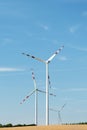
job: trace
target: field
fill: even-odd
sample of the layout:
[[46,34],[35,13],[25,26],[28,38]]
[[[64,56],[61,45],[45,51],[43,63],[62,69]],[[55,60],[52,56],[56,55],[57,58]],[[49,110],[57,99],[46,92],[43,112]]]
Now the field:
[[0,130],[87,130],[87,125],[56,125],[54,126],[33,126],[23,127],[19,127],[5,128],[0,128]]

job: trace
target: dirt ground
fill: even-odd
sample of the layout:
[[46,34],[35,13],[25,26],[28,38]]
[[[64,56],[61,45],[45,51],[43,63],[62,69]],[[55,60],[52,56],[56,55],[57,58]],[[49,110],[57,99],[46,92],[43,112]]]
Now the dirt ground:
[[33,126],[23,127],[19,127],[5,128],[0,128],[0,130],[87,130],[87,125],[56,125],[54,126]]

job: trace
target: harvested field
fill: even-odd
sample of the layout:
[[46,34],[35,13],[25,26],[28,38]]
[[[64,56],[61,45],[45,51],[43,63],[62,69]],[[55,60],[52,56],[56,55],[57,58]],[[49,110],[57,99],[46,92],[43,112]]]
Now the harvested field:
[[35,126],[23,127],[19,127],[5,128],[0,128],[0,130],[87,130],[87,125],[56,125],[54,126]]

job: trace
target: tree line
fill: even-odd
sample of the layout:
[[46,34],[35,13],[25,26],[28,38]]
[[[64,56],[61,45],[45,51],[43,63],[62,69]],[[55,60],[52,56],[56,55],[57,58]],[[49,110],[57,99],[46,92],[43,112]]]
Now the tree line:
[[80,122],[78,123],[65,123],[65,125],[87,125],[87,122]]
[[[2,124],[0,124],[0,128],[9,127],[17,127],[30,126],[37,126],[34,124],[20,124],[14,125],[10,123],[4,125]],[[87,122],[81,122],[79,123],[66,123],[63,125],[87,125]]]
[[20,124],[14,125],[10,123],[4,125],[2,124],[0,124],[0,128],[7,127],[17,127],[30,126],[37,126],[34,124],[27,124],[29,125],[25,124]]

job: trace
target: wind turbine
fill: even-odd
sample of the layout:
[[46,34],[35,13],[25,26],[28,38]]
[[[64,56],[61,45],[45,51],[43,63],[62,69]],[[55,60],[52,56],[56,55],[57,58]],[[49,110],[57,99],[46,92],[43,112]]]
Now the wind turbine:
[[[38,125],[38,92],[45,93],[46,93],[46,92],[37,88],[37,86],[34,73],[32,70],[32,77],[34,84],[34,89],[30,94],[29,92],[29,96],[28,94],[22,101],[22,102],[19,103],[22,104],[27,100],[25,99],[27,99],[33,94],[35,93],[35,125]],[[57,96],[51,93],[49,94],[52,96]]]
[[61,124],[62,123],[61,114],[60,114],[63,109],[64,108],[66,104],[64,104],[60,109],[56,109],[50,108],[51,111],[57,112],[58,116],[58,123]]
[[[28,99],[34,92],[35,94],[35,125],[39,124],[38,123],[37,119],[38,121],[38,92],[39,90],[37,88],[36,82],[33,70],[32,72],[32,77],[34,84],[34,90],[22,100],[23,101],[19,103],[21,104],[27,100],[25,99]],[[40,92],[42,92],[41,90]]]
[[29,54],[23,53],[22,54],[28,57],[30,57],[38,61],[45,63],[46,67],[46,125],[49,125],[49,64],[51,61],[56,55],[60,53],[60,51],[65,47],[63,46],[57,50],[48,60],[43,60],[34,56]]

